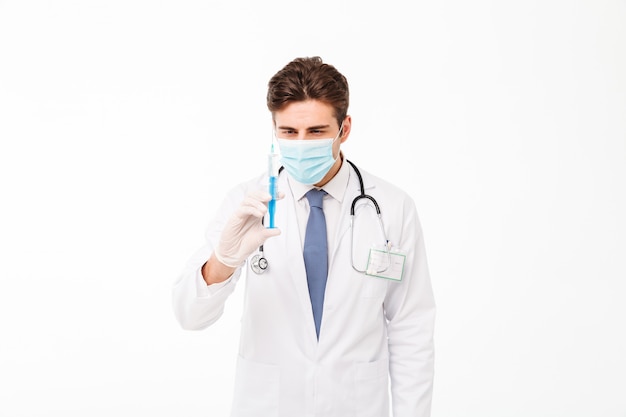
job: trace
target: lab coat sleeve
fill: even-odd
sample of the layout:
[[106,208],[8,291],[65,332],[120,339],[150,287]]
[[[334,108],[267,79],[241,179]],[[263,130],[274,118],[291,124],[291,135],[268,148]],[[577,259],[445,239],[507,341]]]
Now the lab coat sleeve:
[[174,285],[172,294],[175,317],[184,330],[200,330],[210,326],[222,316],[227,298],[233,293],[236,284],[241,274],[241,268],[237,269],[232,276],[224,282],[207,286],[202,276],[201,270],[202,266],[210,256],[212,251],[209,247],[205,246],[196,253],[190,260],[187,266]]
[[405,219],[397,230],[392,231],[399,239],[399,248],[406,251],[405,271],[401,283],[390,282],[391,288],[385,300],[385,313],[388,323],[389,367],[390,373],[393,417],[429,417],[431,408],[434,372],[434,334],[435,304],[426,257],[423,234],[413,200],[407,196],[400,213],[396,213],[397,218]]
[[245,195],[246,189],[245,185],[240,185],[231,191],[218,210],[216,215],[209,225],[206,231],[206,243],[188,261],[182,272],[178,277],[173,287],[172,294],[172,300],[175,317],[183,329],[190,330],[200,330],[206,328],[214,323],[222,316],[227,298],[233,293],[242,272],[241,266],[224,282],[207,286],[202,276],[201,269],[204,264],[210,257],[219,240],[222,228],[229,217],[240,203]]

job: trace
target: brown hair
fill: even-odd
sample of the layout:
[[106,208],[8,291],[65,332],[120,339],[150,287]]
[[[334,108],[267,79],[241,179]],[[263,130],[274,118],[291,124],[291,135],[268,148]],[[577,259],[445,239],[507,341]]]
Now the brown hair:
[[311,99],[322,101],[331,105],[334,109],[335,116],[340,126],[347,115],[349,100],[349,90],[346,78],[331,65],[323,63],[321,57],[315,57],[297,58],[290,62],[273,76],[268,83],[267,105],[272,115],[292,102],[303,101]]

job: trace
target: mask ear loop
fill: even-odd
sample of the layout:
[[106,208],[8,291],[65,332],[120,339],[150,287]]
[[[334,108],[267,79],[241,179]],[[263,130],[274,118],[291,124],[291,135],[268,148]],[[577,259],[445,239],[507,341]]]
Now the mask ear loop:
[[336,137],[334,138],[333,143],[333,145],[335,141],[343,136],[343,130],[344,122],[342,121],[340,128]]
[[[343,121],[340,126],[340,128],[337,135],[336,136],[333,140],[331,147],[332,147],[338,138],[342,137],[343,129]],[[340,150],[336,159],[333,154],[333,158],[334,162],[341,156],[341,152]]]

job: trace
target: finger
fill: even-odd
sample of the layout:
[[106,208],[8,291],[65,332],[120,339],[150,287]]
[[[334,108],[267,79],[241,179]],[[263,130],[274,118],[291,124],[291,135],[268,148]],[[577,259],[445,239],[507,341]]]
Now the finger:
[[238,217],[242,218],[251,216],[256,218],[260,218],[264,217],[267,212],[267,208],[264,204],[256,202],[256,204],[244,204],[238,208],[237,213]]
[[271,200],[271,196],[268,192],[264,190],[257,189],[251,191],[247,194],[247,198],[249,198],[259,202],[266,203]]
[[281,233],[280,229],[276,228],[264,228],[260,231],[260,235],[261,239],[258,243],[259,245],[264,243],[268,238],[274,237],[280,235]]
[[265,228],[263,231],[263,232],[266,237],[267,238],[277,236],[281,234],[281,230],[278,228]]
[[247,207],[255,209],[260,212],[265,213],[267,205],[267,201],[269,201],[269,194],[262,192],[252,192],[246,196],[241,204],[241,207]]

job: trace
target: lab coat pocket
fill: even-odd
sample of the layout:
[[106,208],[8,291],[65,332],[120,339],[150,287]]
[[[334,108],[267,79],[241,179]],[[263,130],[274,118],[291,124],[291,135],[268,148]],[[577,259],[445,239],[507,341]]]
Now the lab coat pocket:
[[279,393],[280,371],[277,366],[250,361],[239,356],[237,364],[236,377],[232,411],[232,417],[273,417],[278,416],[279,404]]
[[360,363],[356,365],[355,381],[356,387],[355,392],[356,408],[358,417],[384,417],[389,415],[388,372],[388,358],[383,359],[368,363]]
[[361,274],[362,285],[362,298],[378,298],[383,299],[385,296],[389,282],[389,280],[381,278],[369,276]]

